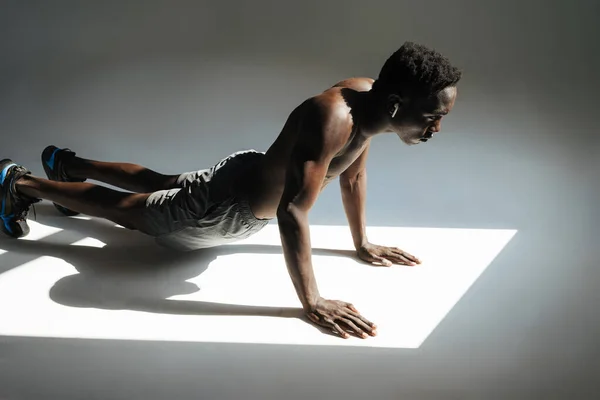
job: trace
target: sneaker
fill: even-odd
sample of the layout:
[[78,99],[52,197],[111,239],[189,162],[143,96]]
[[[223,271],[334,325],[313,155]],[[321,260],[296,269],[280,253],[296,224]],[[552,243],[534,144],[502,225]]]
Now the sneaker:
[[27,174],[30,174],[30,171],[8,159],[0,160],[0,199],[1,203],[0,207],[1,229],[7,235],[15,238],[19,238],[27,235],[30,230],[26,220],[29,209],[32,204],[40,200],[21,195],[16,192],[15,183],[18,179]]
[[[41,156],[42,165],[49,180],[64,182],[84,182],[86,179],[77,179],[68,176],[64,168],[65,161],[72,159],[77,154],[68,148],[60,149],[52,145],[45,148]],[[56,209],[63,214],[67,216],[74,216],[79,214],[78,212],[74,211],[55,203],[53,203]]]

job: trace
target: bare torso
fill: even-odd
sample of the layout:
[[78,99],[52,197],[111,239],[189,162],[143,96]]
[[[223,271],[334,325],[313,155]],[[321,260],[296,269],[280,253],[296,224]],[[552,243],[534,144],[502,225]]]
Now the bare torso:
[[369,146],[369,140],[359,132],[352,119],[351,110],[342,96],[342,89],[349,89],[357,91],[370,91],[373,81],[369,78],[352,78],[341,82],[317,96],[307,100],[296,108],[289,116],[280,134],[268,150],[261,163],[257,164],[255,168],[246,172],[240,182],[244,191],[249,197],[251,207],[255,215],[259,218],[274,218],[284,190],[287,170],[291,156],[299,135],[309,135],[314,134],[309,127],[317,123],[314,119],[325,118],[319,110],[327,113],[335,112],[341,115],[342,124],[330,134],[341,135],[339,139],[345,143],[342,149],[334,156],[329,165],[326,177],[322,184],[322,188],[346,170]]

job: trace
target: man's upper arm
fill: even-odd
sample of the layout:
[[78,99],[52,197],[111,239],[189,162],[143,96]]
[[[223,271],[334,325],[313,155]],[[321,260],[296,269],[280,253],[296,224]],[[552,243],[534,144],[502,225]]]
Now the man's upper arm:
[[298,210],[306,212],[313,206],[319,194],[331,160],[332,158],[324,148],[319,144],[315,144],[297,143],[292,153],[287,169],[284,191],[281,199],[280,206],[283,210],[288,211],[288,207],[292,205]]
[[300,211],[307,212],[314,204],[320,192],[331,161],[342,146],[340,139],[339,130],[344,128],[339,121],[335,121],[335,117],[327,115],[325,119],[315,118],[305,125],[305,131],[301,133],[294,147],[287,167],[285,187],[280,204],[280,210],[287,210],[290,205]]

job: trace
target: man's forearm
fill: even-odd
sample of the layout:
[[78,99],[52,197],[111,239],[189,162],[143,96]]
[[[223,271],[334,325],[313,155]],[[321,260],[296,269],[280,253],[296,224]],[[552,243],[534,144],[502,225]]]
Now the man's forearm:
[[311,247],[309,227],[308,221],[306,213],[292,207],[289,209],[279,209],[277,214],[280,233],[285,261],[291,278],[299,298],[305,310],[309,310],[315,307],[317,301],[320,297],[314,274],[311,257]]
[[353,239],[354,245],[357,250],[362,246],[368,242],[366,234],[366,192],[367,180],[366,171],[362,171],[353,179],[346,179],[340,178],[340,185],[343,204]]

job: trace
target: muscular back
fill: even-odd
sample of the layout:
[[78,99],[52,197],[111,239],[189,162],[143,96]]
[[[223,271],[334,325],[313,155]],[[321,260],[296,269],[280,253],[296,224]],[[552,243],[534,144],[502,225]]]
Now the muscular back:
[[246,189],[249,195],[252,208],[258,218],[274,218],[283,193],[288,174],[297,172],[288,170],[301,162],[298,158],[327,162],[327,171],[321,183],[321,188],[345,171],[368,147],[368,140],[361,136],[353,122],[350,108],[342,96],[342,90],[370,91],[373,81],[369,78],[352,78],[340,82],[322,93],[305,101],[290,114],[280,134],[268,150],[261,164],[257,166],[257,170],[249,172],[244,181],[249,184]]

